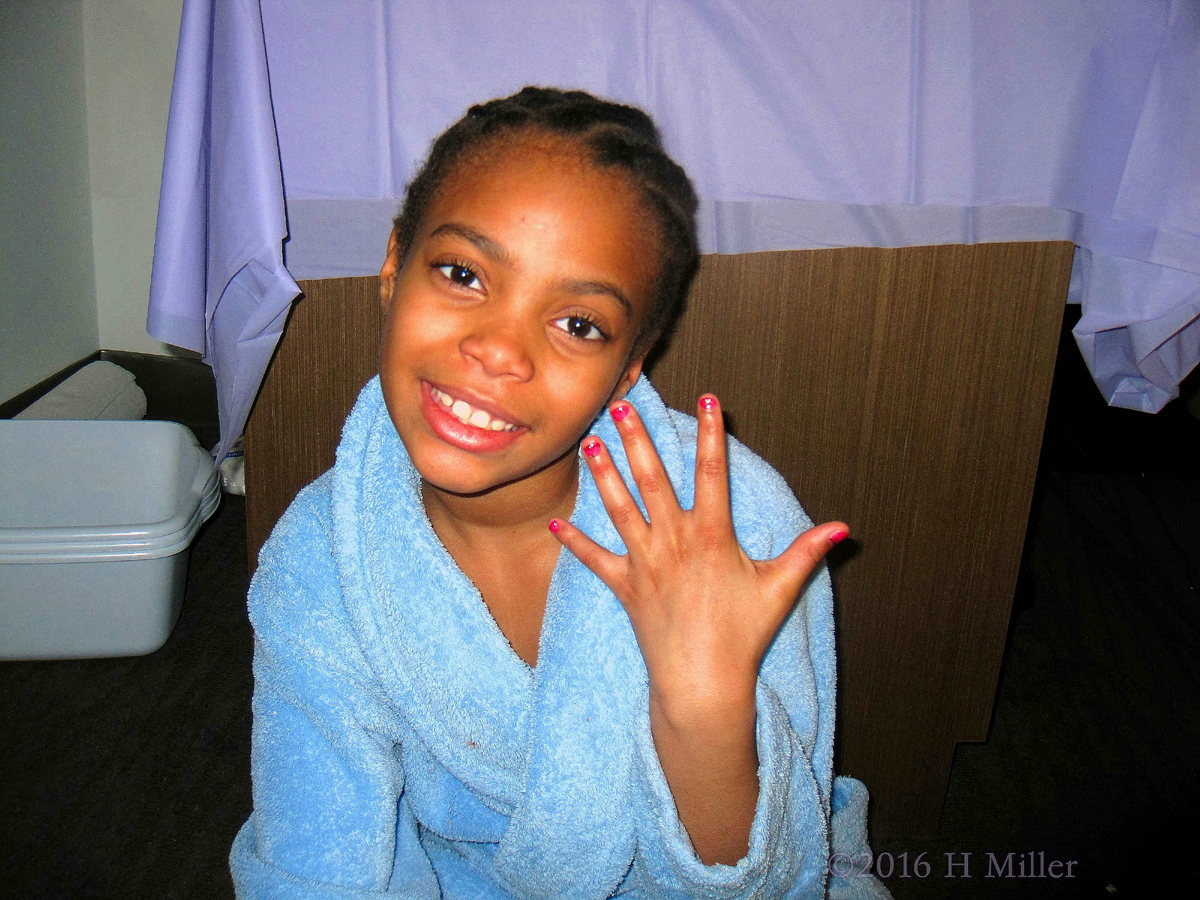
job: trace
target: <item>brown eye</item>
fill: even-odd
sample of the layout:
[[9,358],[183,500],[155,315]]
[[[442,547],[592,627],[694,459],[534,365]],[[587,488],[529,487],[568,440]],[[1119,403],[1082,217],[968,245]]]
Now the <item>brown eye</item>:
[[554,324],[572,337],[582,340],[591,341],[603,340],[607,337],[592,320],[582,316],[568,316],[555,320]]
[[434,267],[439,271],[452,283],[457,286],[467,288],[476,288],[480,286],[477,275],[468,267],[457,264],[443,264]]

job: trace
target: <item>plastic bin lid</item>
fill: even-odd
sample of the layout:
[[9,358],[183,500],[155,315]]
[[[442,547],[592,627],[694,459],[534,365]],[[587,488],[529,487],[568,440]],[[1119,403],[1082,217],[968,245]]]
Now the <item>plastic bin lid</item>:
[[174,555],[188,546],[202,523],[215,511],[220,499],[219,477],[210,454],[200,447],[189,429],[176,423],[159,421],[102,421],[0,420],[0,481],[6,493],[0,507],[0,563],[53,563],[148,559]]

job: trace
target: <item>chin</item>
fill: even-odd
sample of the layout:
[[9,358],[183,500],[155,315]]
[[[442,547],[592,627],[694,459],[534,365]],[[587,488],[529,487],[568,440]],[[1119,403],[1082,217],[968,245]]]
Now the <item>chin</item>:
[[437,448],[443,452],[412,453],[414,466],[424,482],[440,491],[464,497],[485,495],[495,490],[510,486],[545,473],[566,458],[575,456],[576,446],[572,445],[567,451],[544,463],[516,468],[503,465],[497,460],[447,448]]
[[426,474],[418,469],[423,482],[443,493],[464,497],[481,496],[510,482],[497,482],[484,478],[473,478],[461,472],[449,473],[442,471],[436,471]]
[[441,491],[464,496],[483,494],[520,478],[505,471],[493,461],[479,458],[473,454],[442,447],[438,448],[410,448],[410,457],[422,481]]

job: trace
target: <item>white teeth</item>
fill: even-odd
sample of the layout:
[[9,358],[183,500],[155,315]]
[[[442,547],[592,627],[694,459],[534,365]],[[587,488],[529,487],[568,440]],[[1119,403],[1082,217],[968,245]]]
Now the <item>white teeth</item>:
[[440,403],[445,407],[461,422],[484,430],[501,431],[516,431],[515,425],[493,417],[484,410],[472,408],[466,401],[455,399],[438,389],[430,387],[430,393],[434,400]]

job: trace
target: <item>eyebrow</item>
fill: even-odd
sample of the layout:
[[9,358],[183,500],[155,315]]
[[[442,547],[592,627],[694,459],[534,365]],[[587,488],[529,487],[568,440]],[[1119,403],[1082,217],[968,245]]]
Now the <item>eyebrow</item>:
[[[471,243],[491,259],[507,264],[512,262],[508,252],[502,245],[485,235],[465,225],[449,222],[439,226],[431,233],[430,237],[445,235],[457,236]],[[631,318],[633,314],[632,303],[619,288],[609,282],[583,279],[574,279],[566,281],[564,286],[567,291],[576,295],[604,295],[612,297],[621,305],[626,315]]]
[[503,263],[510,263],[510,258],[508,252],[502,245],[483,234],[467,226],[452,222],[442,224],[431,233],[430,237],[445,235],[452,235],[465,239],[490,258]]
[[607,295],[618,301],[623,308],[626,316],[632,318],[633,310],[631,302],[617,287],[607,282],[590,280],[568,280],[564,286],[570,293],[578,295]]

